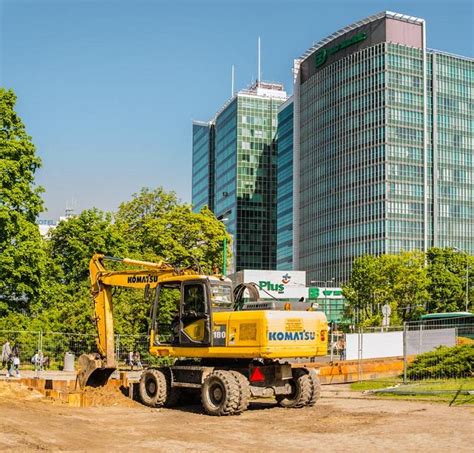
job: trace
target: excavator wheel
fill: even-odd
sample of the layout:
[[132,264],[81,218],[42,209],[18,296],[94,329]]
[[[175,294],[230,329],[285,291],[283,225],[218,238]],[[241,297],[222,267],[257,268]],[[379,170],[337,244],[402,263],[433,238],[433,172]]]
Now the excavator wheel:
[[236,413],[241,413],[247,410],[249,404],[250,396],[251,398],[250,385],[248,379],[242,373],[233,370],[229,372],[231,372],[237,380],[239,384],[240,390],[240,403]]
[[181,399],[182,393],[180,388],[172,387],[171,385],[172,377],[172,373],[170,368],[164,368],[161,370],[164,374],[166,379],[166,386],[167,384],[166,393],[166,399],[164,405],[166,407],[173,407],[178,405]]
[[297,369],[293,371],[293,379],[291,380],[292,392],[290,395],[277,395],[276,398],[280,406],[287,408],[300,408],[309,404],[313,394],[313,384],[309,375],[305,371]]
[[202,388],[201,396],[204,409],[207,414],[216,416],[231,415],[240,413],[242,394],[238,378],[230,371],[221,370],[215,370],[205,378]]
[[165,375],[161,370],[153,369],[148,369],[142,372],[139,384],[139,394],[142,401],[145,405],[152,407],[161,407],[165,405],[167,399],[168,387]]
[[307,404],[309,406],[314,406],[319,398],[320,398],[321,392],[321,385],[318,377],[314,369],[308,369],[308,375],[310,379],[312,386],[312,391],[311,396]]

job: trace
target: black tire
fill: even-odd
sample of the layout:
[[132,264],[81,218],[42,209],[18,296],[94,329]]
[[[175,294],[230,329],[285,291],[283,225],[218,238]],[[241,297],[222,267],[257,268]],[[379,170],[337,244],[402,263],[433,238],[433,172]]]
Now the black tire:
[[248,379],[241,373],[237,371],[231,370],[231,374],[236,378],[239,385],[240,393],[240,401],[239,406],[236,413],[241,413],[247,410],[251,398],[250,385]]
[[314,406],[319,398],[320,398],[321,392],[321,385],[318,377],[315,370],[313,369],[308,369],[308,375],[310,379],[312,387],[312,391],[311,396],[307,404],[309,406]]
[[139,392],[140,398],[145,405],[152,407],[161,407],[165,405],[167,397],[167,384],[165,375],[162,371],[155,369],[147,369],[142,373],[139,384]]
[[205,378],[202,388],[201,394],[202,402],[205,412],[210,415],[218,416],[238,414],[241,402],[241,395],[239,383],[236,377],[230,371],[222,370],[215,370]]
[[310,376],[302,370],[294,370],[293,374],[293,378],[290,382],[292,389],[292,393],[289,395],[278,395],[276,398],[280,406],[287,408],[300,408],[306,406],[310,402],[312,394],[312,384]]
[[173,407],[178,405],[180,401],[181,395],[181,388],[173,388],[171,385],[172,377],[172,373],[170,368],[163,368],[162,371],[164,373],[166,380],[166,398],[164,403],[164,407]]

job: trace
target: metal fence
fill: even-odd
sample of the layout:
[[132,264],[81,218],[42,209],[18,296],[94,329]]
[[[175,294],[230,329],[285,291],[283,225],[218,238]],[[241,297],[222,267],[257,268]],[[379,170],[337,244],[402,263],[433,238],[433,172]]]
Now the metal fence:
[[462,317],[443,320],[411,322],[405,323],[403,333],[404,368],[403,373],[403,379],[405,383],[427,379],[467,378],[474,377],[474,324],[465,322]]
[[[9,340],[11,350],[20,358],[20,368],[24,369],[33,366],[32,360],[35,353],[41,352],[43,359],[43,368],[62,369],[65,353],[73,353],[76,359],[82,354],[87,354],[97,352],[96,335],[92,334],[81,334],[66,332],[54,332],[7,330],[0,330],[0,352],[3,345]],[[129,335],[115,334],[115,354],[119,368],[131,367],[130,358],[133,358],[135,369],[139,363],[143,365],[154,364],[158,360],[149,354],[149,336],[145,334]]]
[[[461,319],[410,322],[400,326],[381,327],[371,328],[358,328],[348,333],[339,333],[330,339],[328,355],[331,362],[345,360],[357,362],[357,380],[377,378],[381,373],[368,371],[372,368],[368,362],[380,359],[394,359],[391,366],[393,370],[382,372],[387,374],[402,376],[405,383],[428,379],[437,380],[451,378],[465,378],[474,377],[474,324]],[[384,368],[384,364],[380,364],[380,369]],[[400,362],[397,366],[396,361]]]

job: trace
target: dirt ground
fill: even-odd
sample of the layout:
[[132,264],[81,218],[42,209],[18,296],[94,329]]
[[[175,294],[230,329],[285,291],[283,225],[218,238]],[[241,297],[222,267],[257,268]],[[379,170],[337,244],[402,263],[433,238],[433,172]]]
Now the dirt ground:
[[150,409],[139,404],[116,400],[108,407],[74,408],[44,399],[38,394],[18,385],[0,382],[0,451],[55,450],[80,451],[122,451],[136,449],[150,449],[154,451],[224,451],[357,451],[471,451],[474,444],[474,411],[472,407],[450,407],[436,403],[390,400],[379,400],[349,391],[343,386],[324,386],[322,398],[315,407],[289,410],[276,407],[272,400],[253,403],[248,412],[236,417],[210,417],[202,414],[199,406],[191,406],[174,409]]

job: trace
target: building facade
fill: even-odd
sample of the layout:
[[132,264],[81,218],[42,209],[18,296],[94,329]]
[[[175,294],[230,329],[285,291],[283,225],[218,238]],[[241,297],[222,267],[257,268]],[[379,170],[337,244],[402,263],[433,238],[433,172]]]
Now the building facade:
[[233,239],[234,269],[238,271],[242,269],[276,269],[276,146],[275,141],[278,108],[287,98],[284,88],[281,84],[257,82],[252,86],[238,92],[225,104],[212,121],[205,123],[193,122],[193,183],[192,196],[193,210],[198,211],[207,204],[218,218],[222,219]]
[[277,233],[276,268],[283,270],[293,270],[293,99],[291,96],[285,103],[280,106],[278,113],[277,144],[277,159],[278,163],[277,174]]
[[457,247],[469,253],[474,253],[474,177],[473,165],[474,131],[474,59],[429,50],[426,45],[426,23],[421,19],[386,11],[348,26],[316,44],[301,57],[294,88],[294,224],[293,240],[294,268],[307,271],[309,280],[345,282],[350,276],[353,260],[364,254],[396,253],[403,249],[427,249],[432,246]]
[[214,124],[211,122],[201,122],[195,121],[193,124],[193,153],[192,176],[193,185],[192,186],[192,196],[193,204],[198,212],[204,206],[208,206],[212,211],[214,207],[214,195],[213,191],[214,187],[213,179],[215,174],[214,167]]

